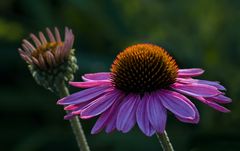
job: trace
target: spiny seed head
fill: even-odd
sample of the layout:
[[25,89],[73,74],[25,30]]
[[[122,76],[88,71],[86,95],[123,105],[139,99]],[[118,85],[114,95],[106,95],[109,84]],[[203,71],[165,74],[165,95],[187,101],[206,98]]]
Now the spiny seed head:
[[127,48],[117,56],[111,67],[111,73],[112,71],[111,78],[112,82],[115,87],[126,92],[130,92],[144,94],[144,92],[151,92],[163,88],[165,88],[174,83],[177,77],[178,67],[174,59],[162,48],[158,46],[151,44],[137,44]]

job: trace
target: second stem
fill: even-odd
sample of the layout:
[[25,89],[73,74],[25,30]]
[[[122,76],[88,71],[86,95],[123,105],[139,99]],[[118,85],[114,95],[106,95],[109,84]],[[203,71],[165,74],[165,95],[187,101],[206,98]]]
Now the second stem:
[[169,139],[166,131],[164,131],[164,132],[160,134],[158,133],[156,133],[156,134],[163,149],[163,151],[174,151],[173,147]]
[[[71,119],[70,120],[71,125],[74,135],[75,135],[78,146],[80,149],[80,151],[90,151],[90,149],[87,142],[85,135],[80,122],[78,117],[76,116]],[[59,91],[59,95],[61,98],[69,95],[69,93],[68,89],[63,81],[62,83],[58,85]]]

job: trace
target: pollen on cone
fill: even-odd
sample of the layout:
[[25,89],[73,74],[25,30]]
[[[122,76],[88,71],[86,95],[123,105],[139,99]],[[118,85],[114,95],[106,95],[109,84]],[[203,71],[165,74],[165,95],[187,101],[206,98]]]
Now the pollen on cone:
[[166,87],[175,82],[177,75],[178,67],[174,59],[162,48],[158,46],[150,44],[137,44],[127,48],[117,56],[111,68],[112,74],[112,80],[115,86],[120,89],[125,91],[132,92],[150,92],[162,88]]

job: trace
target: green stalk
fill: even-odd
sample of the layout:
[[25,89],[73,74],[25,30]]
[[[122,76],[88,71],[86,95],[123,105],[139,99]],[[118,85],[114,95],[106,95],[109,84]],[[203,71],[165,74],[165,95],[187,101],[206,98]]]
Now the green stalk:
[[[70,120],[71,125],[74,135],[75,135],[78,146],[80,149],[80,151],[90,151],[90,149],[87,142],[85,135],[80,122],[79,118],[76,116],[71,119]],[[61,98],[69,95],[69,91],[65,84],[65,82],[62,82],[62,83],[58,85],[59,93],[59,95]]]
[[169,139],[166,131],[164,131],[164,132],[160,134],[161,133],[156,133],[156,134],[163,149],[163,151],[174,151],[173,147]]

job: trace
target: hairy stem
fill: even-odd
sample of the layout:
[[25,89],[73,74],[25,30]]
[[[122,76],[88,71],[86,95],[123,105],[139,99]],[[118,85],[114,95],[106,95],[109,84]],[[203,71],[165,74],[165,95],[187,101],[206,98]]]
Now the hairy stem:
[[[71,125],[74,135],[75,135],[78,146],[80,149],[80,151],[90,151],[90,149],[87,142],[85,135],[80,122],[79,118],[76,116],[71,119],[70,120]],[[61,98],[69,95],[69,91],[64,82],[62,82],[62,83],[58,85],[59,93],[59,95]]]
[[164,132],[160,134],[161,133],[156,133],[156,134],[163,149],[163,151],[174,151],[173,147],[169,139],[166,131],[164,131]]

